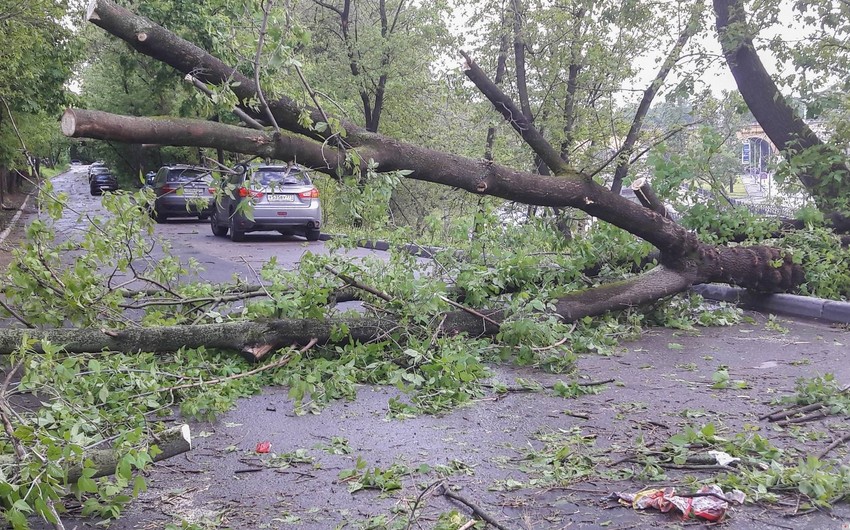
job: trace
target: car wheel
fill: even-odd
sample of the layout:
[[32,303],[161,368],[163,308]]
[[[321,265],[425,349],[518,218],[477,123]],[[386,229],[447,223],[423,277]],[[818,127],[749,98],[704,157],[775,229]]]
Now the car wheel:
[[92,196],[96,196],[97,194],[95,188],[90,188],[90,192]]
[[245,232],[237,227],[235,216],[231,215],[229,228],[230,232],[230,237],[231,241],[236,242],[240,242],[244,241],[245,236]]
[[309,241],[318,241],[320,237],[320,229],[314,229],[310,228],[305,231],[305,236],[308,242]]
[[216,212],[213,212],[210,218],[211,229],[214,236],[221,237],[227,236],[229,229],[228,225],[221,226],[218,221],[218,216]]

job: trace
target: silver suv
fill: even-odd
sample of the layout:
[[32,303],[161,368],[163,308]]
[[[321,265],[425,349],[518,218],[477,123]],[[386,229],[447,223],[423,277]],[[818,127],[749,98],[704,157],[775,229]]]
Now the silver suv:
[[210,217],[212,231],[215,236],[224,237],[229,233],[232,241],[243,241],[246,232],[261,231],[277,231],[283,234],[301,234],[309,241],[319,240],[322,216],[318,189],[313,185],[306,168],[299,165],[265,165],[253,166],[237,165],[231,174],[221,180],[221,190]]
[[213,179],[209,169],[185,165],[161,166],[151,184],[156,197],[151,211],[151,215],[157,223],[163,223],[170,217],[197,217],[203,220],[207,218],[212,210],[213,200],[215,190],[211,187]]

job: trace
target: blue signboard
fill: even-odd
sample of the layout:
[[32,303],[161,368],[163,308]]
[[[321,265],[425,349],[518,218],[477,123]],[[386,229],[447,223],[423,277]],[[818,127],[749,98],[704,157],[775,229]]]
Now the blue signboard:
[[747,142],[742,144],[742,163],[745,164],[749,164],[751,159],[750,152],[750,144],[751,143]]

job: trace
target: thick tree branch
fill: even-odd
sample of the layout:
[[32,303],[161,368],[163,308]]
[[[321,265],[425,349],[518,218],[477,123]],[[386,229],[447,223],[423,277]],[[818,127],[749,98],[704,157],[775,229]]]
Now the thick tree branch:
[[[800,276],[790,270],[777,277],[760,270],[736,270],[731,276],[724,272],[719,257],[723,250],[700,243],[694,234],[659,214],[616,195],[592,180],[579,177],[547,176],[513,170],[492,163],[429,150],[373,135],[367,146],[359,148],[363,158],[376,161],[380,170],[412,169],[410,178],[427,181],[533,205],[577,208],[628,231],[656,246],[662,253],[662,262],[673,270],[683,271],[698,267],[700,272],[693,281],[707,281],[711,278],[721,278],[741,286],[771,291],[784,291],[796,286],[791,280]],[[344,160],[340,151],[294,133],[283,133],[279,136],[215,122],[174,118],[155,119],[120,116],[102,112],[68,109],[62,119],[62,132],[69,136],[108,139],[132,143],[159,143],[165,145],[186,145],[224,148],[236,152],[258,154],[265,157],[286,160],[294,160],[332,175]],[[774,285],[767,284],[766,277],[783,280]],[[789,263],[781,265],[799,271],[799,267]],[[767,262],[757,262],[766,267]]]
[[653,80],[645,90],[626,137],[619,151],[619,161],[615,169],[611,187],[612,193],[619,194],[622,187],[622,182],[628,172],[631,162],[631,156],[633,152],[638,138],[642,129],[643,121],[657,93],[663,84],[673,67],[679,59],[682,51],[689,40],[696,32],[700,26],[701,9],[696,6],[692,6],[689,20],[663,62],[661,67]]
[[488,99],[540,158],[551,170],[555,175],[569,175],[575,172],[561,159],[560,155],[533,125],[529,117],[525,115],[495,83],[491,81],[469,55],[462,51],[461,55],[465,58],[464,73]]

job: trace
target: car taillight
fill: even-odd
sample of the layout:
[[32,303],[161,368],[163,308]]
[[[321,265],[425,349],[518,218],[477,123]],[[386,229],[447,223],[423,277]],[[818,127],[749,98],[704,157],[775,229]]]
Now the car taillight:
[[319,192],[317,188],[312,188],[311,190],[304,192],[302,192],[298,194],[299,198],[306,199],[320,198],[319,197]]
[[168,186],[163,186],[161,189],[162,193],[170,193],[176,191],[176,188]]
[[210,194],[215,194],[217,190],[217,189],[213,187],[209,187],[208,190]]
[[263,196],[262,192],[251,190],[245,187],[240,187],[237,191],[240,197],[251,197],[257,199],[261,198]]

